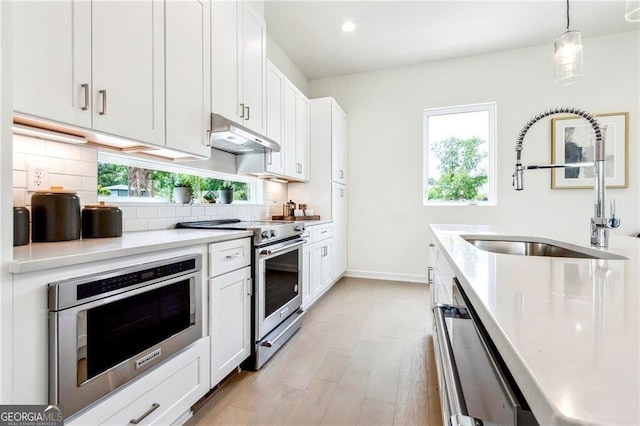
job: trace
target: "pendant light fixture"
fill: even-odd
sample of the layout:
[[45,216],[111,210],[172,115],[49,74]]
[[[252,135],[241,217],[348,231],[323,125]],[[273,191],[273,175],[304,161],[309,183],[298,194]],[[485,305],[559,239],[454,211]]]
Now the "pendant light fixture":
[[625,19],[630,22],[640,22],[640,0],[626,0]]
[[582,37],[580,31],[570,30],[569,0],[567,0],[566,5],[567,31],[556,38],[554,45],[554,59],[555,81],[556,85],[567,85],[575,83],[578,78],[583,76],[583,58]]

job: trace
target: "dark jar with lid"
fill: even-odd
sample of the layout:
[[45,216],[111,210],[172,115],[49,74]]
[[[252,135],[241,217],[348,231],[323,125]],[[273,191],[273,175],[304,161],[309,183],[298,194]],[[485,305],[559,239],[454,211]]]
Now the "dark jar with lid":
[[29,243],[29,210],[24,207],[13,207],[13,246],[18,246],[25,245]]
[[31,198],[32,210],[32,242],[50,242],[75,240],[80,239],[81,224],[80,213],[80,200],[77,194],[73,192],[67,192],[52,189],[51,191],[39,191],[34,193]]
[[122,235],[123,220],[122,210],[114,206],[107,206],[103,201],[98,205],[93,205],[85,206],[82,210],[82,238],[96,238],[119,237]]

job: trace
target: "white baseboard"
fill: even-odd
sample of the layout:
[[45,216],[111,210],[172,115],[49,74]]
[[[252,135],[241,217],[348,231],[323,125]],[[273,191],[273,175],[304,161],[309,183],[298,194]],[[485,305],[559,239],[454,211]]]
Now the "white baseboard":
[[347,270],[344,276],[348,277],[359,278],[375,279],[380,280],[399,281],[408,282],[427,283],[428,279],[426,275],[408,274],[392,273],[372,271]]

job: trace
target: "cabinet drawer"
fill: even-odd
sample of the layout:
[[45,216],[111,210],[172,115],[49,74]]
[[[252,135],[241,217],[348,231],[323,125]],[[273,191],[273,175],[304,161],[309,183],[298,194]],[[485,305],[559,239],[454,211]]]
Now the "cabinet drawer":
[[233,240],[224,242],[209,244],[209,276],[214,277],[250,265],[251,261],[251,242],[248,237],[243,239]]
[[332,224],[324,225],[316,226],[312,227],[312,241],[313,243],[327,239],[332,237]]
[[193,404],[209,391],[210,386],[209,375],[210,354],[209,350],[210,338],[206,337],[201,339],[182,352],[147,373],[123,389],[115,392],[110,396],[90,409],[73,418],[70,422],[64,424],[77,425],[99,424],[104,425],[124,425],[131,424],[131,420],[139,419],[139,425],[160,424],[172,424],[187,412]]
[[[111,425],[121,425],[133,423],[132,420],[137,420],[137,424],[166,424],[174,420],[169,414],[173,407],[181,401],[181,397],[188,395],[199,385],[199,370],[202,368],[200,359],[195,359],[154,388],[127,406],[115,415],[107,420],[104,424]],[[179,416],[182,413],[175,413]]]

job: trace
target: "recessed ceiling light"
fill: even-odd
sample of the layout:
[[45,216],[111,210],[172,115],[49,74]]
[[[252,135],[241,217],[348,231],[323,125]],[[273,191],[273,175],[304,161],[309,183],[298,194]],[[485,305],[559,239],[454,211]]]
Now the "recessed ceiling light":
[[349,21],[345,21],[342,26],[342,30],[345,32],[350,32],[354,31],[355,27],[355,25],[353,22]]

